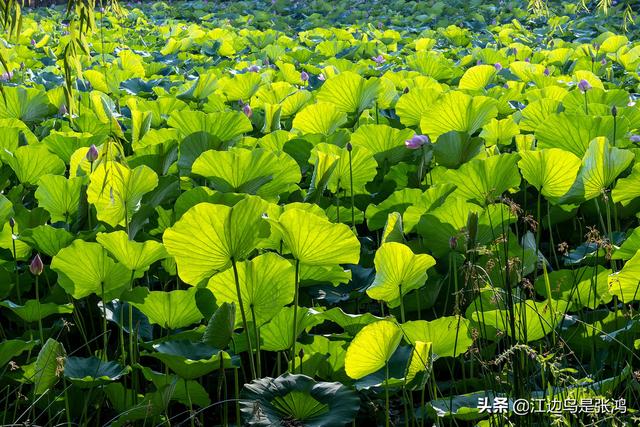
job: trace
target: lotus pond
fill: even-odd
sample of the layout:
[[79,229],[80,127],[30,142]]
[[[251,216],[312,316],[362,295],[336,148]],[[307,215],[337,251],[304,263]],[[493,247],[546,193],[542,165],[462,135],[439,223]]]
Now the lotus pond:
[[20,1],[1,1],[0,200],[0,414],[1,425],[166,426],[546,426],[637,425],[640,391],[640,105],[640,48],[634,2],[335,1],[135,2],[71,0],[68,5],[28,8]]

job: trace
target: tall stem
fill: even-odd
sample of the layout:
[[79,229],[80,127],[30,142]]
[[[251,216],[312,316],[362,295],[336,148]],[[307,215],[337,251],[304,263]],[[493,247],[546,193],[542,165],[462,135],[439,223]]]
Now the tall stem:
[[390,417],[389,390],[389,363],[387,360],[385,363],[385,427],[389,427],[390,425]]
[[255,366],[253,350],[245,311],[241,293],[237,268],[236,262],[232,257],[231,261],[234,275],[234,279],[235,283],[239,306],[242,318],[243,326],[244,331],[247,336],[247,342],[248,346],[250,367],[252,379],[257,379]]
[[401,315],[401,322],[404,323],[405,321],[405,313],[403,301],[402,286],[400,283],[399,288],[400,307]]
[[260,352],[261,352],[259,332],[256,322],[254,306],[252,303],[250,306],[254,334],[256,342],[256,352],[257,370],[257,374],[258,378],[262,377],[261,370],[261,356]]
[[38,321],[39,330],[41,345],[44,345],[44,339],[42,322],[41,307],[40,303],[39,286],[39,276],[35,275],[35,293],[37,305]]
[[292,366],[292,373],[295,373],[296,363],[296,344],[298,331],[297,330],[297,317],[299,294],[299,261],[300,260],[296,259],[295,268],[295,279],[294,302],[293,325],[292,329],[293,335],[293,339],[291,356]]
[[105,361],[108,360],[107,353],[108,347],[108,343],[107,324],[106,309],[104,293],[104,282],[101,282],[101,294],[103,317],[103,358]]
[[[349,166],[350,184],[351,206],[352,225],[352,229],[355,230],[355,209],[354,194],[353,183],[352,160],[352,155],[351,150],[348,151],[349,159]],[[376,111],[377,113],[377,108]]]

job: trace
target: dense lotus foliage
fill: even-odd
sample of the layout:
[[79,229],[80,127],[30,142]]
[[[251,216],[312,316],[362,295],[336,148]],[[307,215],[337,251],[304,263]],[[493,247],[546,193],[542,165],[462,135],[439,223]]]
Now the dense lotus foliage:
[[[15,1],[2,13],[0,129],[0,417],[2,425],[139,425],[376,426],[637,425],[640,387],[640,223],[640,45],[633,7],[604,1],[597,10],[588,2],[297,1],[253,1],[222,3],[212,1],[123,3],[71,1],[72,7],[17,8]],[[625,401],[627,410],[513,414],[515,400]],[[506,404],[504,411],[482,411],[477,402],[501,397]]]

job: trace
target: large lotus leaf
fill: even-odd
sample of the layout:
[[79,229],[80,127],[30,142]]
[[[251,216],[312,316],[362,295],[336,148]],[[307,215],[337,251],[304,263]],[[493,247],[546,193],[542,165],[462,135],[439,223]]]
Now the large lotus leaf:
[[80,357],[70,356],[65,359],[64,368],[64,376],[78,387],[88,387],[104,385],[109,382],[116,381],[126,374],[128,370],[117,362],[111,361],[103,361],[96,357]]
[[63,369],[66,352],[63,344],[49,337],[40,350],[37,356],[34,367],[35,372],[31,380],[34,384],[34,389],[33,391],[35,395],[40,395],[47,392],[52,389],[59,379],[59,374]]
[[212,315],[202,336],[201,341],[216,348],[222,349],[226,348],[229,342],[231,341],[235,327],[236,311],[234,303],[222,302]]
[[418,204],[424,194],[420,189],[406,188],[395,192],[382,202],[377,205],[372,204],[368,206],[365,214],[367,219],[367,225],[370,230],[375,230],[383,228],[386,222],[388,214],[392,212],[396,212],[403,214],[409,207]]
[[308,191],[304,201],[311,203],[320,203],[324,192],[331,178],[333,173],[338,165],[340,155],[327,150],[320,151],[314,151],[315,157],[313,172]]
[[409,127],[419,126],[422,115],[436,102],[442,91],[439,84],[437,88],[426,88],[418,87],[410,89],[408,93],[403,94],[398,100],[396,104],[396,113],[400,119],[401,123]]
[[51,111],[51,107],[46,93],[38,89],[32,88],[3,86],[2,97],[3,102],[0,102],[0,119],[8,119],[15,118],[27,123],[31,123],[39,121],[45,118]]
[[[259,327],[270,320],[286,305],[292,302],[294,297],[295,281],[294,269],[291,263],[274,253],[269,252],[251,259],[237,264],[238,278],[246,318],[251,320]],[[209,281],[207,286],[213,293],[218,303],[224,302],[236,304],[236,323],[240,324],[240,308],[232,268],[227,270],[212,277]]]
[[146,380],[152,383],[159,390],[166,388],[172,390],[171,399],[179,402],[186,406],[192,405],[196,406],[205,407],[211,404],[211,401],[207,391],[197,380],[184,380],[175,375],[160,373],[155,371],[150,368],[139,365],[135,367],[141,370]]
[[206,344],[198,342],[192,342],[184,340],[178,340],[176,341],[169,341],[154,345],[155,352],[143,354],[160,360],[179,376],[184,379],[195,379],[205,375],[217,369],[232,367],[232,360],[229,354],[214,348]]
[[387,320],[382,320],[366,326],[356,335],[348,347],[345,359],[345,371],[350,378],[359,379],[377,371],[385,366],[402,340],[402,330],[395,322]]
[[206,113],[198,111],[186,110],[172,112],[167,122],[168,126],[178,129],[185,138],[192,137],[202,134],[207,134],[221,142],[226,142],[235,139],[244,133],[249,132],[253,129],[250,121],[245,115],[240,112],[222,112]]
[[625,206],[629,205],[633,200],[640,196],[640,162],[636,162],[630,174],[623,178],[618,179],[612,191],[612,198],[614,202],[619,203]]
[[78,239],[69,246],[60,250],[57,255],[52,258],[51,269],[58,273],[58,282],[65,291],[76,299],[81,299],[91,294],[95,294],[101,297],[104,293],[104,302],[109,301],[118,296],[129,282],[131,273],[124,265],[115,262],[108,256],[106,251],[97,243],[88,242]]
[[309,105],[296,114],[292,124],[292,130],[296,130],[303,134],[319,134],[327,136],[335,132],[341,126],[347,122],[347,114],[339,110],[334,104],[326,102],[321,102]]
[[[591,141],[598,136],[605,136],[609,141],[613,139],[614,122],[613,117],[609,116],[605,117],[601,117],[580,115],[574,115],[566,113],[562,113],[548,116],[536,130],[535,134],[539,148],[559,148],[571,152],[577,156],[582,158],[590,146]],[[622,128],[621,123],[618,123],[617,134],[618,138],[625,134]]]
[[623,303],[627,303],[640,300],[640,251],[638,251],[632,258],[627,261],[622,269],[618,272],[610,275],[608,279],[609,291],[612,295],[616,295]]
[[526,131],[535,131],[543,125],[550,116],[555,116],[560,105],[560,101],[553,99],[543,98],[530,102],[521,112],[518,124],[521,130]]
[[[514,303],[512,310],[491,308],[483,310],[472,311],[471,320],[476,323],[486,325],[486,327],[506,334],[520,342],[530,342],[538,340],[553,332],[559,324],[563,321],[566,310],[569,303],[566,301],[549,299],[549,300],[539,302],[527,300]],[[511,328],[512,322],[510,318],[512,312],[514,313],[515,337]]]
[[450,131],[439,136],[436,142],[432,147],[436,163],[445,167],[454,169],[467,162],[480,154],[484,147],[484,143],[482,139],[478,138],[471,138],[466,132]]
[[30,350],[38,343],[34,340],[30,341],[25,341],[18,339],[11,339],[9,340],[3,340],[0,344],[0,367],[4,368],[6,364],[10,362],[13,358],[18,356],[25,351]]
[[640,248],[640,227],[636,227],[629,236],[628,235],[620,247],[616,248],[611,258],[614,259],[618,259],[627,260],[632,258],[637,252]]
[[276,153],[263,149],[258,148],[251,150],[240,148],[233,148],[228,151],[221,151],[209,150],[200,155],[193,164],[192,173],[205,177],[214,189],[223,192],[228,192],[256,194],[266,198],[271,198],[295,190],[301,178],[300,170],[295,160],[285,153]]
[[[20,226],[17,222],[12,229],[9,221],[6,221],[0,231],[0,247],[11,252],[11,257],[12,257],[18,260],[26,260],[31,255],[32,251],[31,247],[28,244],[21,240],[15,238],[20,235]],[[14,248],[15,250],[15,257],[14,254]]]
[[67,223],[71,222],[78,210],[83,183],[84,179],[76,177],[68,178],[58,175],[43,175],[38,182],[38,187],[35,192],[35,196],[38,201],[40,207],[44,208],[50,213],[52,222],[57,222],[61,221]]
[[269,223],[281,233],[283,242],[295,258],[303,264],[314,265],[357,264],[360,256],[360,243],[349,227],[344,224],[335,224],[312,213],[298,209],[290,209],[282,213],[277,221],[270,219]]
[[544,196],[551,201],[555,201],[567,193],[575,181],[581,163],[579,158],[570,152],[554,148],[535,151],[525,151],[520,153],[521,158],[518,164],[525,180],[532,185]]
[[36,185],[40,177],[48,174],[59,175],[64,173],[66,168],[64,162],[56,155],[48,151],[47,147],[43,144],[20,146],[13,153],[5,151],[2,155],[4,162],[8,164],[15,173],[20,183]]
[[455,195],[471,202],[484,206],[491,203],[503,193],[509,189],[519,187],[521,178],[516,165],[519,159],[519,154],[512,153],[491,156],[485,159],[474,159],[462,165],[459,169],[448,171],[445,176],[446,182],[456,185]]
[[312,327],[323,322],[324,319],[315,310],[301,307],[288,306],[280,310],[269,323],[263,326],[260,331],[260,336],[263,343],[261,349],[269,351],[282,351],[290,349],[293,345],[294,341],[294,334],[293,329],[294,321],[294,310],[296,310],[296,325],[295,329],[297,333],[296,340],[303,331],[307,331]]
[[360,399],[355,392],[338,382],[317,382],[305,375],[294,375],[287,373],[277,378],[264,378],[256,380],[244,386],[241,403],[241,410],[245,418],[246,425],[253,426],[266,426],[284,425],[291,423],[308,427],[321,427],[342,426],[352,422],[356,415],[360,406]]
[[109,233],[98,233],[95,240],[102,245],[106,250],[128,269],[134,271],[146,271],[154,262],[167,257],[166,251],[161,243],[151,240],[147,240],[142,243],[130,240],[126,232],[121,230]]
[[[407,383],[411,383],[413,381],[422,373],[428,371],[432,367],[433,355],[431,342],[416,341],[411,354],[405,376]],[[426,384],[428,377],[423,376],[419,388],[422,389]]]
[[[472,421],[479,420],[486,417],[485,412],[479,408],[479,402],[486,398],[488,402],[493,402],[496,396],[493,391],[481,391],[462,395],[446,396],[438,399],[434,399],[428,402],[425,409],[428,415],[434,418],[443,418],[448,419],[452,418],[456,420],[467,421]],[[512,407],[513,398],[505,397],[505,401],[508,408]]]
[[383,164],[385,161],[392,165],[397,163],[407,156],[407,150],[405,146],[405,141],[413,136],[414,132],[410,129],[399,129],[393,128],[387,125],[377,124],[367,124],[359,126],[357,130],[351,134],[351,139],[350,141],[354,148],[359,147],[365,148],[371,152],[379,164]]
[[379,86],[379,81],[375,78],[366,79],[359,75],[349,71],[345,71],[326,80],[317,94],[318,101],[332,103],[341,111],[347,113],[354,113],[358,114],[370,106],[377,94]]
[[495,146],[493,145],[507,146],[511,144],[514,137],[520,133],[519,126],[514,121],[512,117],[508,117],[500,120],[493,118],[483,127],[479,136],[485,140],[487,146]]
[[189,326],[202,320],[203,316],[197,305],[196,296],[198,288],[193,287],[186,290],[176,290],[167,292],[161,291],[149,291],[145,288],[137,288],[126,296],[130,303],[144,314],[148,319],[151,324],[157,324],[164,328],[172,330]]
[[[217,87],[218,83],[218,75],[213,72],[200,74],[186,90],[176,95],[177,99],[185,101],[203,101],[213,94]],[[182,41],[190,41],[190,39],[185,39]],[[176,39],[169,39],[170,42]]]
[[436,80],[441,81],[449,79],[462,72],[456,67],[452,60],[448,59],[443,53],[435,51],[429,51],[427,52],[418,52],[414,55],[407,57],[407,64],[410,68],[410,69],[418,71],[422,75],[431,77]]
[[395,212],[393,212],[388,215],[387,221],[384,228],[382,232],[381,243],[394,242],[401,243],[405,242],[403,225],[402,222],[402,214]]
[[326,143],[320,143],[313,148],[311,155],[310,162],[314,163],[318,152],[324,152],[339,157],[337,164],[327,183],[327,187],[332,193],[337,194],[339,190],[344,190],[347,194],[351,194],[351,184],[353,181],[353,194],[366,194],[365,185],[375,177],[377,172],[377,163],[370,151],[363,147],[353,146],[351,153],[351,164],[349,160],[349,153],[346,148],[341,148],[335,145]]
[[424,285],[427,278],[427,270],[436,264],[435,259],[428,254],[414,254],[409,247],[401,243],[390,242],[382,244],[376,252],[374,261],[376,270],[375,280],[367,290],[367,295],[373,299],[387,302],[390,307],[397,307],[401,302],[401,298],[409,292]]
[[539,276],[534,285],[537,292],[546,298],[549,296],[547,291],[546,280],[548,280],[552,298],[556,300],[561,299],[572,303],[569,309],[573,311],[583,308],[596,309],[599,305],[609,303],[612,298],[608,291],[608,277],[612,271],[601,266],[592,267],[587,266],[572,270],[563,269],[550,272],[546,278],[544,275]]
[[458,85],[459,89],[474,92],[482,91],[492,80],[497,73],[496,67],[484,64],[483,65],[479,65],[469,68],[462,76]]
[[73,304],[66,304],[46,303],[35,300],[31,300],[25,301],[22,305],[16,304],[11,301],[7,300],[0,302],[0,306],[4,307],[12,311],[16,315],[26,322],[35,322],[55,314],[68,314],[73,312]]
[[33,247],[41,253],[43,253],[51,257],[55,256],[59,251],[61,249],[68,246],[74,240],[74,236],[63,228],[55,228],[50,225],[45,224],[32,228],[27,229],[20,233],[19,238],[22,241]]
[[177,198],[173,208],[175,220],[179,220],[189,209],[198,204],[203,202],[226,205],[230,207],[234,205],[238,202],[246,198],[246,195],[233,193],[223,193],[207,188],[209,187],[198,186],[184,192]]
[[495,100],[484,96],[479,96],[473,97],[456,91],[446,93],[423,114],[420,122],[420,126],[422,133],[427,135],[434,139],[447,132],[455,130],[465,132],[472,134],[487,123],[498,114],[497,104]]
[[380,317],[377,317],[370,313],[356,314],[350,314],[345,312],[339,307],[335,307],[321,313],[324,319],[335,323],[342,328],[348,334],[354,336],[365,326],[377,321],[384,319]]
[[577,113],[582,114],[585,110],[585,93],[587,99],[588,107],[594,104],[600,104],[608,106],[609,110],[614,105],[619,108],[622,107],[626,107],[629,101],[629,94],[624,89],[615,89],[606,91],[600,88],[595,88],[595,87],[585,92],[575,90],[571,91],[563,98],[562,103],[566,112],[571,113]]
[[70,131],[61,132],[61,131],[52,130],[50,134],[42,141],[48,148],[52,152],[62,159],[65,163],[69,163],[72,155],[75,151],[84,147],[88,147],[93,144],[97,146],[101,145],[107,137],[103,135],[93,135],[89,133],[81,133]]
[[224,78],[219,81],[219,88],[225,96],[227,101],[241,101],[248,102],[257,91],[262,83],[262,79],[260,73],[245,73],[241,74],[237,74],[231,78]]
[[259,197],[253,196],[240,201],[232,207],[208,203],[201,203],[188,210],[174,226],[164,231],[163,240],[168,253],[176,259],[179,277],[188,284],[196,285],[216,273],[224,270],[231,266],[231,259],[238,261],[245,259],[249,253],[255,249],[260,234],[263,221],[262,216],[266,209],[266,202],[262,201]]
[[582,164],[576,180],[574,184],[567,194],[562,199],[563,203],[579,202],[592,199],[601,196],[615,181],[618,176],[630,165],[634,158],[634,153],[630,151],[610,146],[609,142],[604,138],[596,138],[591,143],[582,160]]
[[120,163],[113,161],[107,161],[98,165],[90,177],[90,183],[87,190],[87,201],[96,207],[97,218],[113,227],[130,222],[134,213],[138,211],[143,196],[158,186],[158,176],[153,170],[144,165],[131,169]]
[[448,197],[455,189],[454,185],[446,183],[430,186],[416,202],[407,208],[402,217],[404,229],[406,233],[412,232],[424,214],[442,205]]
[[469,320],[459,316],[445,316],[430,321],[420,320],[407,322],[401,325],[406,341],[415,346],[419,342],[431,342],[434,355],[441,357],[456,357],[466,352],[473,343]]

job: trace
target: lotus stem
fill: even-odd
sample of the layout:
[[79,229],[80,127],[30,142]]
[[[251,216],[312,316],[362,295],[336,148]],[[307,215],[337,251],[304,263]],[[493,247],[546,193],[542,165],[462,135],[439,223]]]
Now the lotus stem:
[[402,284],[399,284],[399,292],[400,306],[401,318],[401,322],[404,323],[405,321],[405,313],[403,301]]
[[296,351],[297,331],[297,317],[299,294],[299,267],[300,261],[296,258],[295,269],[295,279],[294,302],[293,309],[294,307],[293,318],[293,325],[292,329],[293,335],[293,339],[291,356],[292,366],[292,373],[295,373],[296,361]]
[[237,267],[235,259],[231,258],[231,261],[233,270],[237,296],[242,319],[244,332],[247,336],[247,342],[249,354],[249,359],[251,374],[251,379],[256,379],[256,370],[255,366],[253,350],[245,311],[241,293],[238,274]]
[[256,350],[257,372],[257,376],[258,378],[262,377],[261,370],[261,348],[260,344],[259,331],[257,327],[255,316],[255,312],[253,304],[250,304],[251,316],[252,317],[253,329],[256,342]]
[[238,369],[234,369],[234,389],[236,416],[236,423],[238,427],[242,426],[241,425],[240,399],[239,382]]
[[193,410],[193,405],[188,385],[188,381],[185,377],[184,382],[184,384],[187,398],[189,407],[189,415],[190,423],[191,427],[195,427],[195,422]]
[[37,274],[35,277],[35,295],[37,303],[38,321],[39,333],[40,337],[41,345],[44,345],[44,339],[42,322],[41,307],[40,303],[39,286],[39,277]]
[[385,363],[385,427],[389,427],[390,425],[390,414],[389,391],[389,363],[388,359]]
[[588,92],[584,91],[584,95],[585,113],[587,115],[589,115],[588,102],[587,93]]
[[108,347],[108,343],[107,324],[106,309],[104,293],[104,282],[101,282],[101,294],[103,317],[103,354],[103,358],[106,362],[108,359],[107,355]]
[[353,183],[352,159],[352,154],[350,149],[348,152],[349,158],[349,167],[350,181],[350,185],[351,205],[352,229],[355,230],[355,203]]

